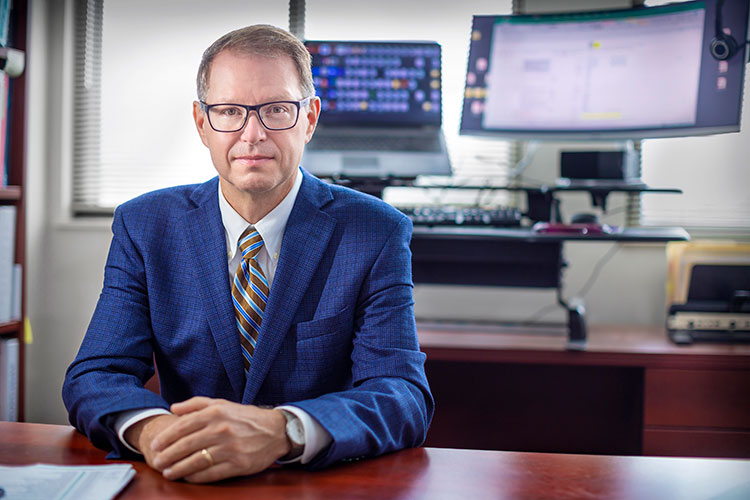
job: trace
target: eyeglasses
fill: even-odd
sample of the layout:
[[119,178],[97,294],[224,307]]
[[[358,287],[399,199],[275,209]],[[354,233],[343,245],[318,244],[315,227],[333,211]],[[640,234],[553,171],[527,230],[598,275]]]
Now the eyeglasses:
[[210,104],[200,101],[201,109],[207,114],[210,126],[217,132],[236,132],[244,128],[247,122],[251,111],[256,111],[260,121],[265,128],[272,131],[288,130],[294,127],[298,121],[300,108],[308,104],[313,97],[308,97],[298,101],[275,101],[252,106],[239,104],[227,103]]

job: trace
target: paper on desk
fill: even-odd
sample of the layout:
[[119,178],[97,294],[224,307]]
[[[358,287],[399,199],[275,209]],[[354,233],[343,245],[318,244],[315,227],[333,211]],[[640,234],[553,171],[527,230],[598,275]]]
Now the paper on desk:
[[111,500],[124,488],[135,474],[134,468],[128,464],[120,464],[89,466],[61,466],[41,464],[26,466],[0,466],[0,486],[5,492],[4,500]]

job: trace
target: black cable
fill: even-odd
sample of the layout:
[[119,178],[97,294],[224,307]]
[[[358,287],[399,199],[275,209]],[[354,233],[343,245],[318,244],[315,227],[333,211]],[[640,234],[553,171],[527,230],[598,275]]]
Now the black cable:
[[[591,287],[596,281],[603,268],[620,248],[620,245],[615,244],[599,259],[587,281],[575,296],[580,297],[584,297]],[[512,324],[519,326],[532,326],[545,316],[559,307],[558,304],[549,304],[542,307],[525,319]]]
[[603,268],[620,248],[620,245],[614,244],[607,253],[601,257],[595,266],[594,270],[585,284],[575,296],[581,297],[585,297],[591,287],[595,282]]
[[608,209],[607,210],[607,211],[602,213],[602,217],[606,217],[619,214],[620,213],[627,212],[628,208],[627,204],[622,206]]
[[724,0],[718,0],[716,4],[715,19],[715,36],[719,36],[722,32],[722,28],[723,24],[722,19],[722,11]]
[[537,323],[544,317],[551,312],[559,308],[558,304],[549,304],[542,307],[536,311],[534,313],[524,320],[510,324],[513,326],[531,326]]

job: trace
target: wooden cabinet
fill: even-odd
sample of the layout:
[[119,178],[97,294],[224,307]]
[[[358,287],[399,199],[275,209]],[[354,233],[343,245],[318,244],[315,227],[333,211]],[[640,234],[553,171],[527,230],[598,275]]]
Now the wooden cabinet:
[[676,346],[668,340],[664,329],[656,327],[591,327],[587,348],[584,352],[565,351],[566,338],[563,332],[556,333],[491,331],[420,324],[418,329],[422,349],[427,355],[427,374],[436,402],[435,416],[427,440],[427,446],[567,453],[723,457],[750,457],[750,345],[708,344]]
[[644,390],[644,415],[643,448],[645,454],[660,455],[667,454],[713,456],[750,456],[750,370],[665,369],[653,368],[646,371]]
[[[13,235],[15,243],[15,263],[20,264],[25,276],[25,243],[26,239],[25,222],[25,190],[26,168],[25,160],[26,128],[26,81],[25,72],[21,76],[10,79],[10,99],[7,118],[7,185],[0,185],[0,205],[10,205],[16,208],[15,234]],[[0,340],[18,339],[19,345],[17,403],[19,421],[24,419],[23,404],[24,383],[23,379],[24,367],[24,324],[22,320],[0,323]],[[28,66],[27,37],[27,0],[13,0],[10,15],[9,46],[24,51],[27,55],[26,65]],[[22,300],[21,309],[21,318],[25,317],[25,305]],[[22,278],[22,291],[26,278]]]

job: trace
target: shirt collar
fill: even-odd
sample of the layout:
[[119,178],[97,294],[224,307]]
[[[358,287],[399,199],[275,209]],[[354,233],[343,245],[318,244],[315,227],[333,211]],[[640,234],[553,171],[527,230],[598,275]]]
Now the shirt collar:
[[[281,245],[285,228],[301,186],[303,175],[299,168],[296,173],[295,181],[290,191],[276,207],[254,225],[264,240],[264,245],[268,254],[274,261],[278,260]],[[250,223],[234,210],[225,198],[221,190],[221,183],[219,183],[219,206],[227,240],[228,257],[231,261],[238,249],[237,241]]]

